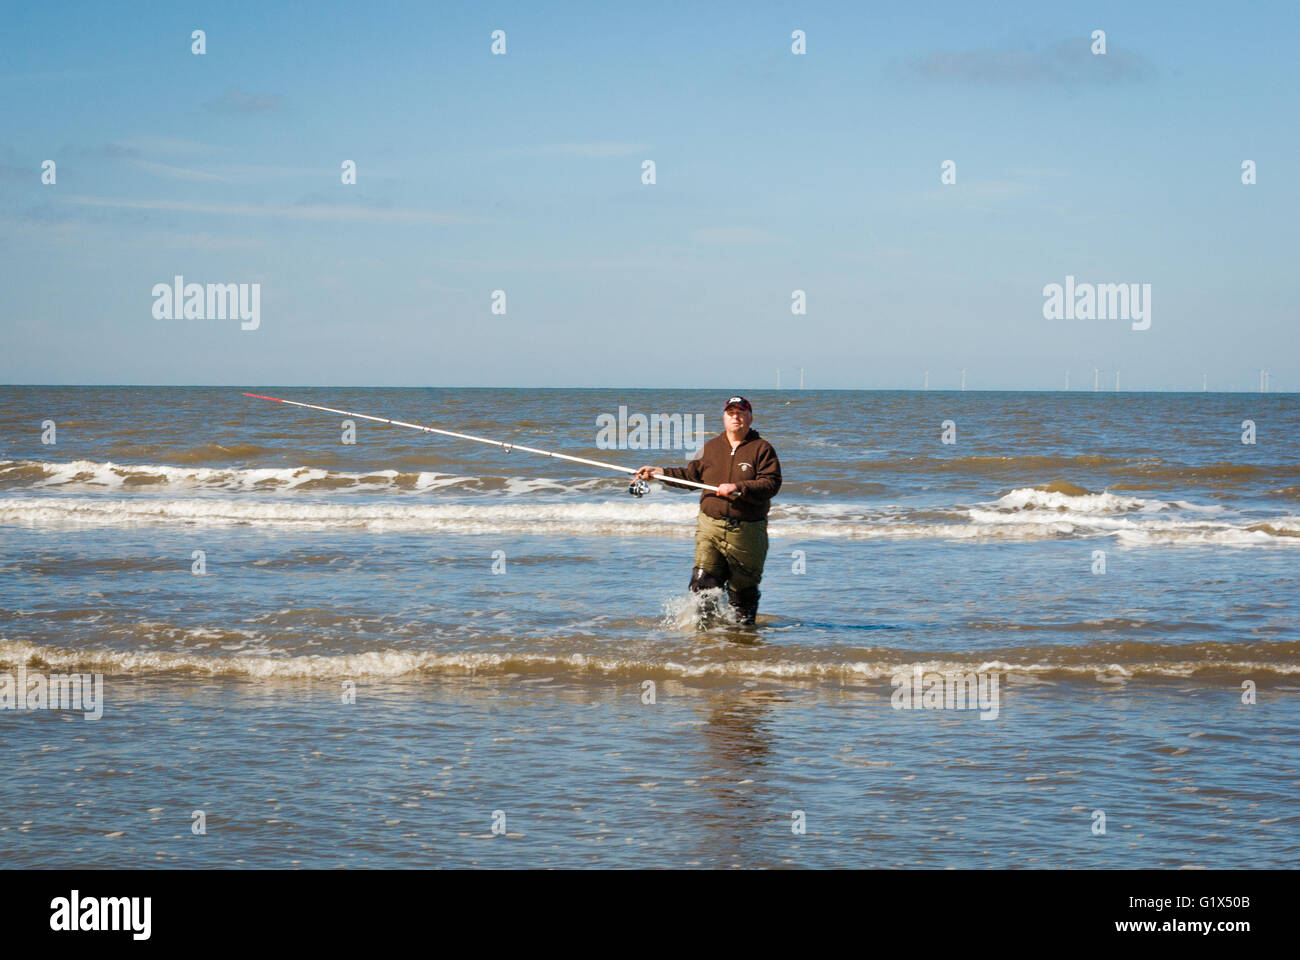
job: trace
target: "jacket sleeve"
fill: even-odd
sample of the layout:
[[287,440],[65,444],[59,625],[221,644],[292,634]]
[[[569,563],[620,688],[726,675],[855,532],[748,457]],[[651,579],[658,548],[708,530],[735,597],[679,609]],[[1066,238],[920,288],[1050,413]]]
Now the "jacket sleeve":
[[[700,482],[703,466],[702,457],[691,461],[684,467],[668,467],[662,468],[661,479],[683,479]],[[685,490],[690,488],[673,484],[668,484],[672,489]]]
[[782,485],[782,475],[779,460],[773,447],[769,444],[763,444],[756,458],[754,478],[737,484],[741,496],[753,500],[769,500],[776,495]]

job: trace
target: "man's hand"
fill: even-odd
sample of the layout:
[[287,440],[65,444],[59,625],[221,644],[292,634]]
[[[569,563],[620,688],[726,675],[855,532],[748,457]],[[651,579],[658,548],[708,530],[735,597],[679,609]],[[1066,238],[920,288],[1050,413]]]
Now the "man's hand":
[[642,467],[637,470],[635,476],[637,479],[648,480],[656,476],[662,475],[663,471],[662,468],[647,465]]
[[722,497],[731,498],[739,494],[739,489],[737,485],[732,483],[724,483],[717,486],[717,494]]

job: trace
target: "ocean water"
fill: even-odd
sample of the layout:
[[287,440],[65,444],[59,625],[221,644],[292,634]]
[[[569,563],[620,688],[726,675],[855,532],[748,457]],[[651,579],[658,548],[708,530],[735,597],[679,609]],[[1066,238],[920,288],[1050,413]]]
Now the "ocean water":
[[[1294,866],[1300,851],[1300,634],[1296,617],[1300,540],[1300,399],[1296,395],[793,391],[754,392],[755,426],[780,452],[786,481],[774,505],[758,630],[697,629],[687,596],[696,496],[659,487],[636,500],[618,474],[357,419],[354,444],[343,444],[342,417],[244,397],[248,390],[635,466],[685,462],[686,449],[599,449],[598,417],[620,413],[703,415],[709,434],[719,431],[722,391],[250,388],[0,387],[0,672],[103,674],[103,717],[89,721],[75,711],[0,709],[0,863],[27,866],[1185,867]],[[894,681],[920,673],[926,681],[972,675],[996,684],[996,709],[901,709]]]

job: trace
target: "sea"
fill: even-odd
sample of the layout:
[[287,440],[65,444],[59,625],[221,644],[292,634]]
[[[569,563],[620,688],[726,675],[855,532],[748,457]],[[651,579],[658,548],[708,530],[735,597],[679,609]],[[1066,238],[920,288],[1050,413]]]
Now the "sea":
[[[772,506],[758,627],[750,631],[723,621],[702,629],[689,591],[697,495],[656,485],[643,497],[629,496],[627,475],[518,450],[526,446],[632,467],[685,464],[701,439],[718,433],[730,383],[714,390],[340,388],[251,385],[223,387],[0,386],[0,867],[294,868],[1293,868],[1300,859],[1300,397],[1294,394],[754,390],[755,429],[777,448],[785,480]],[[102,680],[95,712],[56,700],[59,676]],[[365,419],[362,414],[503,441],[509,449]],[[330,407],[336,414],[269,402],[248,392]]]

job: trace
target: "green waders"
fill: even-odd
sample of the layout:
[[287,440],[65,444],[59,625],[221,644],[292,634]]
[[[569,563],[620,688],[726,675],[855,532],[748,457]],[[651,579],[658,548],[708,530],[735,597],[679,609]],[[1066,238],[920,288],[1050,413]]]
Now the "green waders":
[[760,594],[759,588],[768,547],[767,520],[745,521],[716,519],[700,512],[697,522],[694,563],[697,573],[691,583],[700,583],[699,570],[706,574],[719,585],[726,584],[731,602],[741,623],[751,624],[755,622]]

